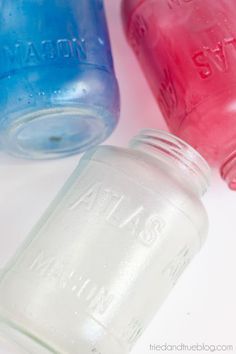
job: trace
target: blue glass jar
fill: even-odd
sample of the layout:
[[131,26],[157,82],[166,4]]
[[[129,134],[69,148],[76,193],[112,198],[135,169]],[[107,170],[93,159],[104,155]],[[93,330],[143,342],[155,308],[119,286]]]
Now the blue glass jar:
[[114,71],[109,38],[106,22],[103,0],[0,0],[0,108],[1,112],[0,121],[0,143],[3,149],[13,154],[30,158],[51,158],[64,156],[83,151],[105,140],[114,129],[118,120],[119,112],[119,91]]

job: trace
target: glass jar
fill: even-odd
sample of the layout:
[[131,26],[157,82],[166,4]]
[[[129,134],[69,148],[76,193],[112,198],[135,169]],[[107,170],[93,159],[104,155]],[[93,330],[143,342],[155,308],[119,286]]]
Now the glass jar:
[[219,168],[223,177],[231,189],[236,190],[236,49],[236,11],[235,0],[123,0],[123,16],[125,29],[128,39],[138,58],[171,131],[189,143],[201,153],[212,166]]
[[83,151],[104,141],[111,133],[116,126],[119,114],[119,97],[117,81],[115,77],[104,9],[103,0],[50,0],[46,1],[34,0],[9,0],[0,2],[1,17],[0,28],[0,105],[1,112],[0,125],[0,142],[3,149],[13,154],[29,158],[55,158]]
[[16,339],[23,344],[27,338],[29,352],[33,354],[35,342],[55,353],[86,354],[127,354],[141,335],[189,263],[204,243],[208,227],[207,215],[200,198],[208,187],[209,167],[203,158],[187,144],[167,132],[146,130],[132,140],[129,148],[121,148],[110,146],[101,146],[86,153],[72,176],[17,254],[0,276],[0,318],[5,334]]

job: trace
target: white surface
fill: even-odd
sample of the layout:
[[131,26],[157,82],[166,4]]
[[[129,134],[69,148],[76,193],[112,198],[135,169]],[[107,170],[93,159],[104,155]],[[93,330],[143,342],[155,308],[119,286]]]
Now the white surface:
[[[236,244],[236,193],[230,192],[216,174],[213,177],[212,185],[204,199],[209,215],[211,225],[208,241],[203,250],[186,272],[132,353],[139,354],[156,353],[149,349],[150,344],[178,344],[183,342],[187,345],[202,343],[215,345],[220,344],[234,345],[234,350],[230,353],[236,353]],[[46,162],[29,162],[12,158],[1,153],[0,158],[0,262],[1,266],[10,257],[38,219],[78,163],[79,156],[61,160]],[[121,121],[116,131],[108,142],[115,145],[126,145],[129,139],[143,127],[165,128],[165,125],[157,107],[134,56],[126,43],[121,26],[119,11],[120,1],[107,0],[108,17],[114,52],[117,75],[120,83],[122,103]],[[7,354],[5,350],[0,350],[0,354]]]

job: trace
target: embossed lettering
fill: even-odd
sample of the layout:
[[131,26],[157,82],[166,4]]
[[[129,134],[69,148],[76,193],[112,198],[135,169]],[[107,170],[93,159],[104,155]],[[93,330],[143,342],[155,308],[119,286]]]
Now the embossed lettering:
[[35,43],[29,42],[27,46],[26,57],[25,61],[26,61],[27,64],[31,62],[40,62],[41,60],[39,53],[38,53],[36,48],[34,44]]
[[174,286],[181,275],[184,271],[188,264],[190,263],[191,259],[190,250],[188,246],[186,244],[179,252],[173,260],[164,268],[163,273],[164,274],[168,276],[172,285],[173,286]]
[[136,52],[137,50],[139,45],[142,40],[145,36],[148,31],[148,24],[144,18],[144,17],[140,15],[136,15],[133,22],[133,25],[131,29],[130,38],[131,44],[133,47]]
[[161,235],[163,234],[166,224],[165,220],[157,213],[149,214],[143,205],[133,205],[129,197],[115,191],[111,188],[104,187],[101,181],[86,188],[84,192],[69,205],[69,210],[74,212],[78,209],[81,210],[81,208],[88,212],[87,218],[94,223],[97,216],[99,221],[103,220],[109,224],[119,229],[125,230],[135,237],[144,245],[151,247],[158,239],[161,240]]
[[106,287],[97,285],[93,280],[77,273],[74,269],[72,269],[62,262],[61,262],[54,257],[50,257],[46,255],[41,251],[34,261],[29,265],[28,269],[41,277],[50,279],[55,280],[59,288],[63,289],[67,289],[71,291],[77,298],[86,303],[89,309],[92,313],[95,312],[100,315],[103,315],[108,309],[112,303],[114,299],[114,295],[110,293]]
[[38,254],[38,255],[34,260],[30,266],[29,268],[30,270],[34,270],[39,274],[42,276],[49,274],[52,269],[54,264],[55,264],[56,259],[54,258],[45,258],[43,252],[42,252]]
[[205,56],[203,51],[202,51],[195,53],[195,54],[192,59],[194,63],[197,67],[202,68],[199,72],[200,75],[202,79],[205,79],[212,75],[212,70],[210,65],[207,61],[207,59]]
[[57,52],[55,43],[53,43],[53,42],[49,40],[44,40],[46,41],[42,41],[43,54],[45,59],[47,60],[48,59],[55,59],[57,54],[56,52]]
[[86,60],[87,56],[86,49],[86,43],[84,39],[78,40],[77,38],[73,38],[72,40],[72,44],[74,56],[80,58],[84,60]]
[[216,48],[210,49],[212,48],[206,47],[205,46],[204,51],[207,52],[209,57],[212,61],[216,68],[220,71],[226,72],[228,68],[228,64],[225,51],[225,47],[223,43],[219,42]]
[[225,72],[229,71],[230,65],[230,56],[236,49],[236,38],[227,38],[218,42],[215,47],[203,46],[202,50],[196,52],[192,57],[192,59],[196,67],[200,69],[199,74],[202,79],[206,79],[212,76],[215,71],[221,72]]
[[22,46],[19,44],[21,43],[16,43],[13,47],[9,48],[8,46],[4,46],[3,49],[4,60],[8,60],[11,65],[22,65],[23,61],[23,59]]
[[59,55],[60,57],[65,58],[71,58],[73,55],[73,48],[71,43],[72,42],[67,39],[62,39],[58,40],[57,44]]
[[135,211],[128,215],[128,217],[124,219],[125,220],[121,222],[120,227],[121,229],[127,227],[128,227],[132,234],[136,234],[137,230],[137,229],[140,225],[141,221],[141,217],[142,217],[144,212],[144,208],[143,206],[139,206]]
[[142,335],[143,331],[143,327],[141,321],[140,321],[137,319],[132,319],[124,329],[124,330],[121,335],[121,338],[127,342],[130,346],[133,346],[138,339]]
[[106,216],[106,220],[113,224],[113,225],[117,225],[117,222],[119,222],[116,217],[116,212],[119,208],[119,207],[122,203],[125,197],[123,196],[125,195],[117,195],[116,193],[112,193],[112,197],[110,199],[110,203],[111,209],[110,207],[108,213]]
[[157,98],[161,107],[163,111],[166,116],[170,116],[170,115],[177,106],[178,102],[175,86],[170,72],[167,68],[164,71],[164,76],[160,86],[159,93],[158,97]]
[[54,40],[50,40],[46,39],[39,42],[35,42],[19,41],[11,46],[3,45],[0,49],[0,59],[4,64],[4,70],[16,69],[24,66],[31,65],[35,65],[49,61],[62,59],[66,60],[75,59],[81,61],[85,61],[87,58],[87,53],[86,42],[82,39],[80,40],[76,38],[69,39],[64,37],[63,39]]
[[76,202],[71,205],[70,208],[72,210],[76,209],[79,205],[83,204],[87,210],[91,210],[94,205],[97,198],[102,184],[100,183],[96,183],[98,184],[93,185],[86,190],[79,198]]
[[112,303],[114,299],[114,296],[110,294],[109,293],[105,288],[101,288],[91,300],[90,305],[89,305],[92,311],[95,311],[102,315],[105,313]]
[[145,225],[145,229],[139,233],[139,239],[147,246],[152,246],[158,239],[161,240],[161,236],[164,229],[166,225],[165,221],[158,215],[151,215],[146,221]]

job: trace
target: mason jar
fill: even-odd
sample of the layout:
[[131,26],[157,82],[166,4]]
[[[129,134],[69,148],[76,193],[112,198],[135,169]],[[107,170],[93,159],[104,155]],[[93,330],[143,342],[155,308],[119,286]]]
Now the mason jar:
[[76,170],[19,251],[0,276],[0,328],[6,336],[28,349],[29,353],[38,353],[35,347],[55,353],[86,354],[128,354],[176,283],[181,274],[204,244],[208,227],[208,221],[206,212],[201,201],[201,197],[207,189],[209,180],[209,167],[203,158],[187,144],[167,132],[147,130],[132,139],[129,149],[110,146],[101,146],[86,153]]
[[230,189],[236,190],[236,57],[236,9],[235,0],[122,0],[124,26],[128,41],[136,54],[156,99],[169,127],[172,132],[190,144],[201,153],[213,167],[217,168]]
[[15,155],[36,159],[60,157],[83,151],[102,142],[111,134],[117,123],[119,115],[119,95],[117,81],[115,76],[103,2],[102,0],[50,0],[46,1],[38,0],[9,0],[0,2],[0,108],[1,112],[0,125],[0,142],[1,148]]

